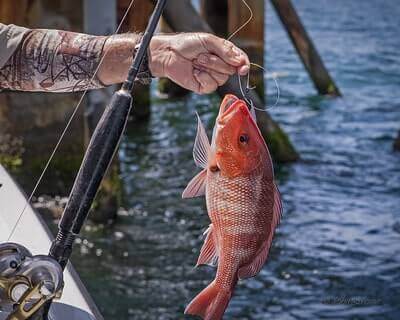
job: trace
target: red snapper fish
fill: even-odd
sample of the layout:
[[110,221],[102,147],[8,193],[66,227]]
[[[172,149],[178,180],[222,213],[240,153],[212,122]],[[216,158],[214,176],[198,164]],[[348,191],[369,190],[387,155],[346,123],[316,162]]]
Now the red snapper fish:
[[271,245],[275,229],[279,222],[282,210],[280,194],[274,180],[273,166],[268,149],[256,123],[254,114],[250,112],[245,102],[232,95],[226,95],[221,105],[215,126],[211,146],[199,116],[197,132],[193,153],[196,165],[204,169],[192,179],[182,194],[183,199],[205,195],[211,224],[205,233],[206,237],[196,266],[205,265],[218,266],[215,279],[186,307],[185,314],[197,315],[206,320],[217,320],[222,319],[238,280],[252,277],[258,274],[265,262]]

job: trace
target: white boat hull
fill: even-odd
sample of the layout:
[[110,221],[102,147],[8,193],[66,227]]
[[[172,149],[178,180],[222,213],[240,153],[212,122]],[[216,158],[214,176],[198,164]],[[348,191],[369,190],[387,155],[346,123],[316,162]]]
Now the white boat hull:
[[[39,216],[30,205],[28,205],[22,218],[19,222],[12,237],[8,239],[9,235],[25,205],[26,201],[26,197],[16,183],[3,167],[0,164],[0,243],[7,242],[14,242],[23,245],[34,255],[41,254],[47,254],[51,245],[52,237],[47,227]],[[70,263],[64,273],[64,279],[65,285],[62,298],[53,303],[49,315],[50,319],[59,320],[99,320],[103,319]],[[0,311],[0,320],[6,319],[7,314]]]

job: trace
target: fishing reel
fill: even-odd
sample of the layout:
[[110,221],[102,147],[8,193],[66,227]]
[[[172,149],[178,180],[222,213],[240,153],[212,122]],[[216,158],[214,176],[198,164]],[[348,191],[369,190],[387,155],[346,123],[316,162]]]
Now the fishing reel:
[[0,245],[0,310],[9,314],[6,320],[19,320],[32,319],[34,314],[50,300],[61,297],[63,286],[63,272],[59,264],[50,257],[41,255],[33,256],[29,250],[22,246],[14,243],[5,243]]

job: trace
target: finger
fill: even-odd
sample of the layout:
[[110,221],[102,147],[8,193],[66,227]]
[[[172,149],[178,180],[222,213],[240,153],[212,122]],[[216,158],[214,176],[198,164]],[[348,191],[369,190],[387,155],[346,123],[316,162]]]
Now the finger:
[[217,82],[218,86],[225,84],[229,77],[229,75],[224,74],[220,73],[210,70],[208,72],[213,79]]
[[196,80],[199,84],[198,88],[197,93],[202,94],[207,94],[215,91],[218,87],[217,81],[213,79],[207,72],[197,69],[195,69],[193,74]]
[[245,76],[243,75],[247,75],[250,70],[250,61],[248,56],[244,51],[239,48],[236,48],[241,52],[241,56],[243,57],[244,64],[238,67],[238,71],[240,75]]
[[193,61],[195,65],[197,65],[223,74],[232,75],[236,72],[236,68],[228,64],[222,60],[222,59],[215,55],[206,53],[202,53],[204,54],[201,54]]
[[201,40],[203,44],[207,50],[213,53],[222,59],[228,64],[235,67],[240,67],[240,72],[244,72],[246,68],[241,68],[247,65],[249,68],[250,64],[249,59],[245,53],[231,42],[227,40],[218,37],[210,34],[200,34]]

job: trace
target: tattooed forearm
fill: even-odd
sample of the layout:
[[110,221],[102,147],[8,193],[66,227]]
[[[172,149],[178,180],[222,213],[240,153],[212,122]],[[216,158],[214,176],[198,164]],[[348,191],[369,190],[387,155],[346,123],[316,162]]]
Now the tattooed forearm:
[[[69,32],[53,30],[31,30],[25,36],[19,47],[0,72],[0,88],[7,88],[13,90],[36,91],[69,92],[104,87],[102,80],[108,75],[102,70],[96,73],[104,53],[107,52],[104,63],[106,65],[119,65],[113,69],[121,69],[132,60],[132,51],[138,39],[131,37],[125,41],[126,36],[101,37]],[[113,82],[124,78],[120,75],[113,74]],[[105,81],[106,86],[111,82]],[[103,75],[98,78],[98,74]]]

